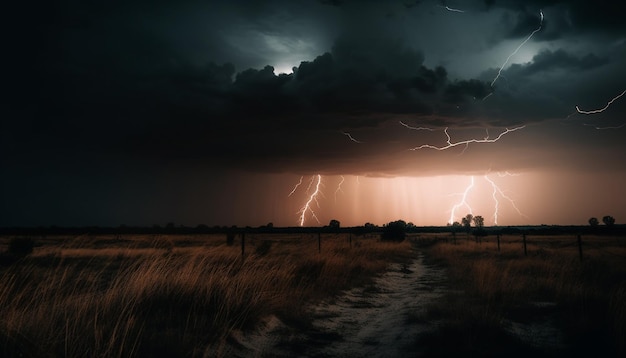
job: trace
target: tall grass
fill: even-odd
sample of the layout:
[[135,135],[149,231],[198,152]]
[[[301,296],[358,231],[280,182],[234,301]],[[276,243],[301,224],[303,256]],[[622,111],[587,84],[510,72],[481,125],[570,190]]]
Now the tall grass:
[[94,240],[85,244],[61,241],[37,249],[34,254],[7,268],[0,268],[0,356],[130,357],[135,356],[201,356],[207,347],[225,340],[232,331],[250,328],[263,316],[273,314],[294,320],[305,320],[302,303],[337,293],[342,289],[362,282],[386,267],[389,261],[406,258],[410,251],[408,243],[392,244],[371,240],[361,241],[352,248],[342,236],[323,241],[321,254],[317,252],[317,245],[310,240],[285,240],[274,236],[273,243],[256,254],[253,247],[262,241],[252,239],[246,244],[251,253],[242,258],[239,247],[200,241],[178,247],[176,238],[165,248],[125,243],[119,247],[94,244]]
[[560,328],[564,331],[568,345],[578,354],[626,354],[624,343],[626,336],[626,248],[623,238],[611,238],[593,237],[584,238],[583,261],[580,260],[575,237],[529,237],[528,256],[524,255],[520,237],[503,237],[501,251],[497,250],[493,239],[488,243],[479,244],[461,239],[456,244],[440,242],[428,249],[431,258],[444,263],[455,286],[462,289],[462,295],[448,299],[447,307],[436,307],[435,310],[443,312],[449,317],[456,316],[457,323],[468,325],[470,320],[496,325],[513,315],[522,316],[513,318],[526,319],[533,314],[531,306],[539,302],[550,302],[556,305],[554,314]]

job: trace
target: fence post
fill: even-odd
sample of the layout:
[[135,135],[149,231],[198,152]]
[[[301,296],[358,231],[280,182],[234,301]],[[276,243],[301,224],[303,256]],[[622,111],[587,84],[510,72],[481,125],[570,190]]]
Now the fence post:
[[583,257],[582,242],[581,236],[580,233],[577,237],[578,244],[579,250],[579,257],[581,262],[583,261]]
[[245,233],[242,233],[241,236],[241,253],[243,259],[245,252]]
[[526,235],[524,232],[523,236],[523,240],[524,252],[525,256],[527,256],[527,248]]
[[322,233],[318,232],[318,253],[321,253],[321,234]]
[[497,247],[499,253],[500,251],[500,234],[497,234]]

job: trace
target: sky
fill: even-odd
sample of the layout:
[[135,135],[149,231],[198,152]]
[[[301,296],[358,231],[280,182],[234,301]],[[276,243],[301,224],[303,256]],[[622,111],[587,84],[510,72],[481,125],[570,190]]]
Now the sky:
[[155,0],[93,1],[64,0],[5,4],[3,26],[3,93],[0,111],[0,227],[29,226],[80,226],[225,225],[324,226],[334,219],[344,226],[385,223],[401,219],[419,226],[446,225],[469,213],[484,216],[486,225],[586,225],[590,217],[613,216],[618,224],[626,221],[626,24],[616,1],[501,0],[429,1],[274,0],[270,1],[163,1]]

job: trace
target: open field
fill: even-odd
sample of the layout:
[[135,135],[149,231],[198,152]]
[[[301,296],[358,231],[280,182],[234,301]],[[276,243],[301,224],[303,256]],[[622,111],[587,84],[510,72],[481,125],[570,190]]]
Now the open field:
[[[0,269],[0,356],[81,356],[123,357],[138,356],[201,356],[207,354],[206,347],[218,347],[226,341],[232,331],[252,328],[264,316],[272,314],[293,325],[306,325],[305,303],[329,297],[343,289],[368,282],[377,273],[383,272],[390,262],[407,260],[412,254],[409,243],[383,243],[376,237],[353,237],[350,243],[348,235],[327,233],[321,235],[321,247],[318,242],[318,235],[304,234],[287,235],[255,234],[246,236],[244,257],[241,251],[241,236],[236,236],[233,245],[227,245],[226,235],[185,235],[179,236],[123,235],[35,238],[36,246],[33,253],[16,261],[3,257]],[[9,237],[1,237],[0,253],[8,247]]]
[[457,356],[461,353],[473,353],[480,356],[623,356],[626,352],[626,237],[583,235],[582,240],[582,261],[576,235],[526,236],[528,254],[524,254],[523,236],[502,236],[499,251],[495,235],[486,237],[481,244],[463,234],[457,236],[456,243],[448,236],[433,238],[424,245],[428,258],[446,267],[453,291],[418,318],[438,323],[439,328],[436,332],[423,336],[416,344],[423,347],[425,353],[443,356]]
[[[622,356],[626,350],[626,238],[612,235],[582,235],[580,247],[576,235],[526,235],[526,251],[522,234],[500,236],[500,249],[493,233],[476,242],[474,237],[459,233],[413,233],[402,243],[382,243],[377,233],[366,236],[325,233],[247,233],[243,256],[239,233],[228,246],[226,234],[178,235],[100,235],[36,237],[34,253],[16,260],[0,255],[0,356],[108,356],[229,356],[236,345],[258,339],[258,329],[277,322],[289,332],[278,329],[268,333],[275,345],[268,345],[260,356],[289,356],[303,353],[321,356],[348,350],[352,352],[385,351],[409,352],[426,356],[457,356],[464,353],[480,356]],[[7,251],[11,237],[0,237],[0,252]],[[388,337],[376,330],[389,325],[382,332],[395,332]],[[355,337],[363,337],[365,345],[359,345]],[[247,357],[249,351],[234,350]],[[405,346],[399,347],[396,333]]]

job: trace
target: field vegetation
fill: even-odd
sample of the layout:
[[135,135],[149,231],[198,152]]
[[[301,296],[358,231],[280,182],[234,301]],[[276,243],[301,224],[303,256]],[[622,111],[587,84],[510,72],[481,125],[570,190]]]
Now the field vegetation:
[[492,235],[477,242],[473,236],[457,235],[456,240],[441,237],[427,241],[424,245],[430,261],[445,265],[450,281],[451,292],[417,318],[436,323],[438,330],[422,337],[417,343],[426,353],[441,356],[453,356],[470,353],[481,356],[626,356],[626,238],[607,235],[600,236],[586,235],[581,239],[582,260],[576,235],[528,236],[525,255],[522,235],[502,236],[499,251],[496,236]]
[[[348,287],[365,283],[377,273],[384,271],[390,261],[407,260],[412,254],[409,242],[381,242],[378,237],[353,237],[350,242],[347,234],[324,233],[321,237],[321,247],[315,234],[280,235],[260,234],[246,236],[244,256],[241,251],[239,234],[227,245],[227,235],[122,235],[66,237],[42,237],[34,240],[34,250],[21,255],[5,253],[0,258],[0,357],[57,357],[203,356],[208,347],[220,347],[234,330],[250,329],[264,316],[274,314],[293,325],[306,325],[305,303],[331,296]],[[15,238],[1,237],[0,252],[8,252]]]

